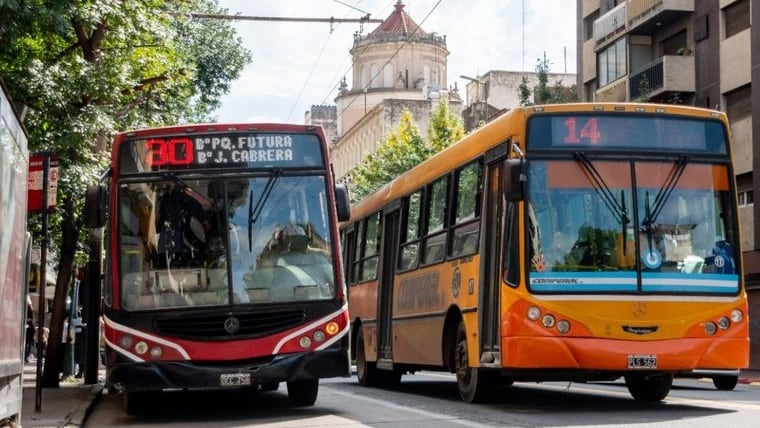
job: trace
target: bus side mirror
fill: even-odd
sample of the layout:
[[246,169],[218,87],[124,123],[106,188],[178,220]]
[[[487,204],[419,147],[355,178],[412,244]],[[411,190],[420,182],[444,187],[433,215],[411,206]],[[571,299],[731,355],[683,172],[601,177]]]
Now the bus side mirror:
[[350,206],[348,190],[345,184],[336,184],[335,188],[336,204],[337,216],[339,221],[346,221],[350,219]]
[[507,200],[513,202],[522,201],[525,196],[524,192],[526,179],[524,168],[524,159],[521,158],[517,159],[508,159],[504,162],[503,187]]
[[107,187],[101,184],[101,185],[88,186],[86,190],[85,197],[84,217],[85,223],[89,228],[100,228],[105,226],[107,205]]

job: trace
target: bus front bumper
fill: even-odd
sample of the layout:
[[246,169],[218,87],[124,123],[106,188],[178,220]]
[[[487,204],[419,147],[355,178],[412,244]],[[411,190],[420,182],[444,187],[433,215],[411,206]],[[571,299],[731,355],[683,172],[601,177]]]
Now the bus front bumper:
[[251,387],[278,382],[310,380],[333,377],[348,377],[350,373],[349,357],[347,350],[335,349],[327,349],[314,352],[275,356],[270,362],[253,364],[244,362],[232,363],[213,363],[182,361],[172,362],[118,362],[108,369],[106,385],[121,391],[170,391],[224,389],[234,387]]

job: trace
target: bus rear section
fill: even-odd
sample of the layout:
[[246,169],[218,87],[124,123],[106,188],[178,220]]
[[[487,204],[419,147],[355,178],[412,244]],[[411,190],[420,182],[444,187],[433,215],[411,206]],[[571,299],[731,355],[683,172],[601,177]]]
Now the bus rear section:
[[115,141],[110,185],[91,190],[93,205],[107,206],[104,302],[107,385],[123,392],[124,406],[128,413],[138,413],[161,392],[234,388],[274,390],[285,381],[291,401],[297,405],[310,405],[316,402],[319,378],[349,376],[348,343],[348,314],[337,243],[338,206],[343,219],[348,211],[346,193],[333,185],[322,128],[284,125],[207,125],[187,127],[180,126],[120,134]]
[[740,237],[727,120],[720,112],[691,108],[638,104],[577,104],[515,109],[461,140],[352,208],[352,221],[344,225],[346,277],[350,287],[353,344],[360,384],[396,384],[403,375],[426,369],[455,372],[462,400],[479,402],[494,392],[493,386],[522,381],[584,381],[624,379],[633,398],[643,401],[658,401],[668,396],[674,376],[711,376],[719,388],[730,389],[749,360],[748,308],[741,272]]

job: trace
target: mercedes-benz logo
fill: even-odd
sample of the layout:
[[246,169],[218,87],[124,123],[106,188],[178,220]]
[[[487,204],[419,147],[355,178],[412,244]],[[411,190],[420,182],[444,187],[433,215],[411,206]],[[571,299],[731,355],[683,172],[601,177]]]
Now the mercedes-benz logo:
[[236,333],[239,330],[240,326],[240,322],[236,317],[232,316],[231,316],[224,321],[224,329],[227,333],[232,334]]

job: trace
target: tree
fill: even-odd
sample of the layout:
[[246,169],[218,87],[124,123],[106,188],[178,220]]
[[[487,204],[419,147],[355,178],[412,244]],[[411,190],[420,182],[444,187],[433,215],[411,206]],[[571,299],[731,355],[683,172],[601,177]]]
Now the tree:
[[[152,126],[188,121],[207,121],[224,93],[251,57],[228,22],[186,19],[190,12],[221,13],[215,0],[94,0],[54,0],[49,1],[0,2],[0,72],[15,103],[29,109],[23,122],[29,134],[30,151],[52,151],[60,156],[58,194],[60,215],[51,216],[52,247],[59,255],[58,272],[47,356],[47,362],[59,361],[57,344],[61,344],[66,294],[76,264],[85,261],[83,243],[88,231],[83,229],[81,216],[84,188],[94,182],[107,165],[110,139],[115,132],[142,126]],[[58,386],[57,367],[46,364],[42,380],[43,386]],[[29,228],[38,244],[43,239],[37,219],[30,218]]]
[[351,194],[354,201],[360,200],[378,189],[383,185],[421,162],[431,154],[429,147],[425,142],[413,120],[412,114],[407,108],[401,112],[398,128],[390,131],[374,153],[369,153],[364,159],[363,163],[353,169],[351,173],[352,181],[352,189]]
[[460,139],[464,136],[464,127],[462,121],[452,112],[448,103],[445,100],[438,103],[431,115],[428,129],[427,140],[431,150],[432,154],[442,150]]
[[351,173],[352,181],[352,197],[355,202],[362,199],[392,180],[463,137],[464,133],[464,127],[462,121],[456,117],[450,109],[447,102],[441,101],[431,114],[427,141],[421,136],[410,111],[406,109],[402,111],[398,128],[391,131],[384,139],[375,152],[367,155],[362,164],[354,168]]
[[[548,81],[551,62],[545,57],[537,59],[536,72],[538,83],[533,91],[536,104],[553,104],[578,101],[578,97],[576,85],[568,87],[563,86],[562,80],[557,80],[552,88],[549,86]],[[522,81],[518,87],[518,93],[519,105],[524,106],[534,105],[531,99],[531,90],[528,86],[528,80],[527,76],[523,76]]]

